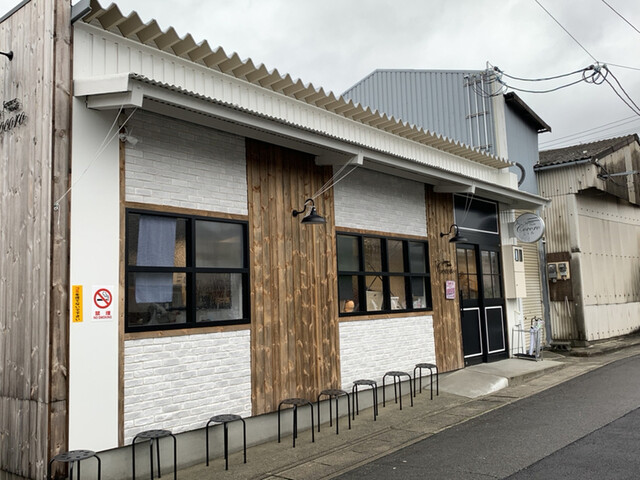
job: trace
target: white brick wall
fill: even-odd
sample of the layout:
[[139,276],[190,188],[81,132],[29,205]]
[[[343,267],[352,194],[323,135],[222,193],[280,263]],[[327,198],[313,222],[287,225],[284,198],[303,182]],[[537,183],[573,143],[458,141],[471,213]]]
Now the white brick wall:
[[138,110],[127,125],[129,133],[140,141],[135,145],[126,142],[125,187],[126,200],[129,201],[244,215],[248,213],[247,196],[245,142],[244,138],[193,124]]
[[362,379],[370,379],[378,381],[381,387],[383,374],[391,370],[406,371],[412,375],[416,363],[425,362],[435,362],[435,347],[433,331],[433,316],[414,317],[347,322],[340,323],[340,349],[342,384],[344,390],[351,391],[353,380]]
[[125,444],[129,443],[138,432],[150,429],[168,429],[175,433],[203,427],[212,415],[231,413],[246,417],[251,415],[250,329],[220,333],[131,340],[125,341],[124,364],[124,428]]
[[334,186],[335,210],[335,216],[336,226],[340,226],[400,234],[427,236],[424,184],[409,180],[363,169],[357,168],[343,180]]

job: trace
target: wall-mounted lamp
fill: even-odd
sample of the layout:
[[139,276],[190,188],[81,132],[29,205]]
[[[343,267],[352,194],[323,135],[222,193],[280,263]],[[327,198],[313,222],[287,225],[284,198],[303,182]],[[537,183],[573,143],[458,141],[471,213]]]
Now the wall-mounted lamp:
[[133,137],[133,136],[126,133],[120,133],[119,136],[120,141],[124,143],[128,143],[133,146],[134,146],[140,141],[135,137]]
[[441,232],[440,235],[441,238],[445,236],[451,235],[453,230],[454,236],[449,239],[449,243],[467,242],[469,240],[461,235],[460,237],[459,228],[456,224],[452,224],[448,232],[444,233]]
[[326,219],[318,214],[315,207],[313,199],[310,198],[305,201],[304,206],[302,210],[293,210],[292,214],[294,218],[305,212],[309,204],[312,206],[309,212],[301,221],[302,224],[326,224]]
[[2,55],[6,56],[9,60],[10,61],[12,60],[14,55],[12,50],[8,52],[0,52],[0,55]]

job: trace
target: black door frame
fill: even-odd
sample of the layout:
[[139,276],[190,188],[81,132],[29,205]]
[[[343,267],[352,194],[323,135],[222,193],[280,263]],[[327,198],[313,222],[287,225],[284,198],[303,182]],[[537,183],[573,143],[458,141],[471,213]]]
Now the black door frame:
[[[463,337],[463,354],[465,366],[507,358],[509,350],[506,317],[506,300],[504,296],[504,289],[497,203],[467,195],[454,195],[454,209],[456,221],[461,234],[467,240],[456,245],[456,258],[458,262],[458,248],[474,251],[477,280],[477,299],[465,299],[462,290],[463,286],[458,278],[460,301],[460,319]],[[494,265],[489,273],[483,270],[482,251],[487,252],[495,252],[494,256],[488,255],[497,261],[497,279]],[[472,334],[479,335],[480,345],[468,335],[464,337],[465,325],[471,325]],[[485,292],[485,276],[494,274],[491,292]],[[498,319],[502,332],[501,336],[495,329],[489,328],[489,322],[495,324]],[[494,297],[493,290],[499,287],[499,295]],[[503,348],[490,349],[500,343]],[[465,343],[471,352],[465,352]],[[499,308],[499,318],[494,315]],[[475,317],[479,327],[475,327]],[[460,274],[460,264],[457,270]]]

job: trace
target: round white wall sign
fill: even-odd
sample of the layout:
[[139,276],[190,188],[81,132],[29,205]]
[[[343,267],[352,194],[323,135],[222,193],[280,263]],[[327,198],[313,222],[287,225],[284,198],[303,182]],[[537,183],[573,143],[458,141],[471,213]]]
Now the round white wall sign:
[[545,229],[544,221],[538,215],[531,213],[524,213],[517,218],[514,224],[514,233],[517,239],[525,243],[533,243],[539,240],[544,233]]

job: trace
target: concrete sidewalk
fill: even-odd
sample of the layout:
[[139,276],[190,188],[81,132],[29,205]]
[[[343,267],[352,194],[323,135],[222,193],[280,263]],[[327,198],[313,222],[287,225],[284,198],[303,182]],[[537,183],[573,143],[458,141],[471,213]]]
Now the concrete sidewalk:
[[[311,430],[300,431],[294,449],[291,435],[283,436],[281,444],[274,440],[248,448],[247,463],[243,464],[241,450],[230,455],[229,470],[225,472],[221,444],[213,444],[212,451],[217,455],[208,468],[203,464],[180,470],[178,474],[180,480],[225,479],[281,479],[299,480],[328,479],[419,441],[443,430],[546,389],[616,360],[640,353],[640,337],[617,342],[618,348],[602,352],[598,356],[581,357],[544,351],[544,361],[513,359],[474,366],[440,376],[440,394],[430,401],[428,377],[423,378],[423,391],[416,396],[412,408],[408,394],[403,399],[403,411],[393,401],[393,391],[387,391],[387,407],[379,406],[379,415],[374,423],[372,408],[362,409],[349,430],[346,416],[340,417],[340,433],[336,436],[335,425],[323,424],[320,433],[315,432],[315,443],[311,442]],[[308,410],[300,410],[299,419],[309,418]],[[341,413],[346,413],[346,403],[341,408]],[[328,415],[323,414],[323,421],[328,420]],[[403,385],[403,394],[409,389]],[[290,424],[291,418],[282,421]],[[163,473],[170,474],[167,468]]]

